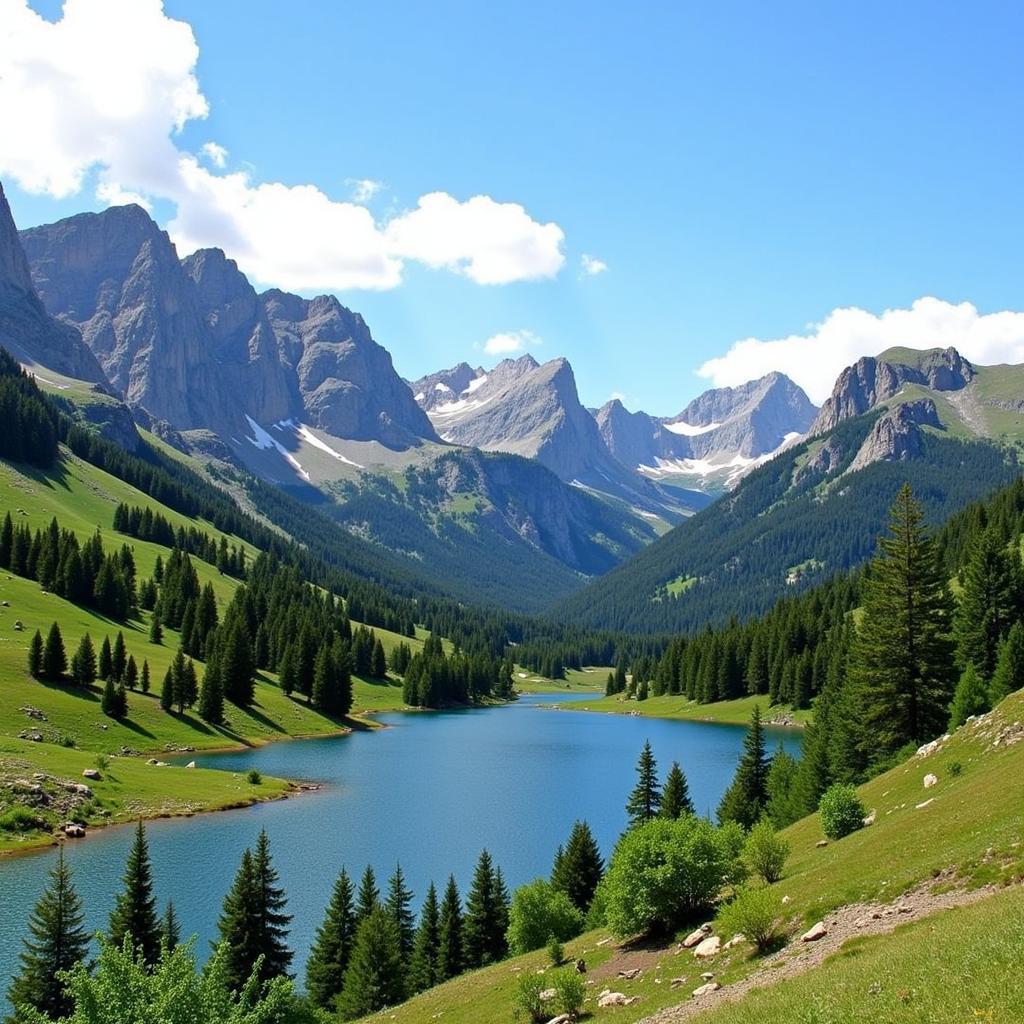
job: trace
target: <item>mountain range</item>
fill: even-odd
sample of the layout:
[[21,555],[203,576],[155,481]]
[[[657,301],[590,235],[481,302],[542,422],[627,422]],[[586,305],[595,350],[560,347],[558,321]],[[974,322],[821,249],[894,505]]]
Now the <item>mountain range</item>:
[[1014,446],[1024,438],[1024,368],[974,366],[954,350],[894,350],[861,359],[842,373],[821,410],[785,375],[775,372],[740,386],[706,391],[673,416],[628,411],[618,398],[593,411],[582,404],[568,360],[505,359],[489,369],[463,363],[407,383],[361,316],[331,296],[303,297],[275,289],[259,293],[224,251],[205,248],[180,259],[168,235],[138,206],[116,207],[17,232],[0,188],[0,339],[70,410],[129,449],[155,435],[196,460],[213,478],[248,473],[315,505],[359,541],[434,573],[442,587],[461,598],[535,611],[554,605],[569,620],[625,628],[677,628],[711,620],[728,608],[759,611],[777,593],[861,560],[874,544],[884,494],[896,479],[915,478],[932,488],[930,509],[938,516],[1016,471]]

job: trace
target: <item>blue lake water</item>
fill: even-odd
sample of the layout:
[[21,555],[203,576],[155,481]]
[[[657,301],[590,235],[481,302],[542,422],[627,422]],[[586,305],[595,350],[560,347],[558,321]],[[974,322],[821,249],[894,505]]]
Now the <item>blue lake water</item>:
[[[378,717],[389,728],[328,739],[285,742],[242,752],[196,756],[201,765],[321,782],[321,791],[237,811],[147,823],[159,907],[172,897],[185,935],[197,934],[202,955],[215,935],[220,906],[244,851],[266,827],[293,918],[290,937],[299,976],[338,871],[344,864],[356,881],[367,863],[374,865],[381,889],[398,861],[419,903],[431,878],[441,887],[452,872],[464,894],[481,848],[489,849],[511,888],[549,872],[553,854],[578,817],[588,820],[606,858],[625,823],[624,805],[635,780],[635,763],[645,739],[650,740],[662,777],[674,759],[683,766],[698,813],[712,813],[734,772],[745,732],[744,727],[582,713],[571,708],[593,698],[577,694],[570,697],[525,697],[512,706],[418,714],[389,713]],[[92,931],[104,928],[123,872],[132,829],[119,827],[91,832],[87,839],[66,844],[67,855]],[[0,992],[15,970],[27,917],[45,884],[56,853],[50,851],[0,860]],[[770,742],[798,755],[799,733],[769,730]],[[560,710],[540,708],[560,699]]]

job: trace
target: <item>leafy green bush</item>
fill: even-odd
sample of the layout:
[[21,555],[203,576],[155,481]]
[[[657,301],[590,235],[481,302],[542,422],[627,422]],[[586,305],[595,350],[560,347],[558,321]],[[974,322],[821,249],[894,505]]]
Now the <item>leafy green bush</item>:
[[743,830],[734,824],[717,828],[706,820],[687,815],[676,819],[656,819],[627,831],[619,841],[602,885],[607,924],[617,938],[672,929],[688,917],[712,905],[724,885],[737,881],[744,874],[738,858],[743,842]]
[[823,832],[829,838],[835,840],[842,838],[863,827],[866,810],[857,793],[856,789],[851,785],[837,783],[831,786],[822,796],[819,805]]
[[514,1006],[517,1017],[523,1018],[532,1024],[538,1024],[548,1019],[547,1001],[541,997],[547,986],[543,976],[533,973],[524,973],[519,976],[514,997]]
[[555,1001],[558,1013],[570,1015],[573,1019],[577,1018],[582,1011],[586,988],[583,976],[576,971],[574,967],[569,967],[555,973],[550,984],[556,991]]
[[251,769],[246,776],[248,782],[252,785],[260,785],[262,782],[262,777],[260,772],[255,769]]
[[40,819],[27,808],[21,805],[15,805],[0,817],[0,831],[13,832],[24,832],[31,831],[42,826]]
[[551,936],[548,941],[546,949],[551,965],[555,967],[561,966],[564,961],[564,947],[561,941],[555,936]]
[[951,777],[958,777],[963,772],[963,766],[961,762],[957,760],[954,760],[948,763],[947,770]]
[[542,948],[552,939],[563,942],[576,936],[582,931],[584,922],[582,915],[565,893],[555,889],[545,880],[537,879],[517,889],[512,898],[507,935],[509,946],[514,953],[519,954]]
[[774,946],[781,936],[782,901],[776,890],[768,887],[746,887],[739,890],[733,900],[720,909],[718,916],[719,928],[723,934],[742,934],[755,945],[759,952],[765,952]]
[[781,879],[786,861],[790,852],[790,844],[777,833],[769,820],[763,819],[751,829],[744,846],[743,857],[750,869],[760,875],[766,883],[772,884]]

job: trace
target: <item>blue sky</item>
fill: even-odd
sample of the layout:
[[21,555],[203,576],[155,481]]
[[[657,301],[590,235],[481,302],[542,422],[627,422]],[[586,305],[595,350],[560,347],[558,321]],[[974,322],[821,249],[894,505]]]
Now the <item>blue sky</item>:
[[[493,285],[407,257],[394,287],[335,289],[345,303],[362,312],[405,376],[413,376],[460,361],[493,363],[480,347],[494,335],[528,331],[537,359],[568,355],[588,405],[620,392],[631,407],[672,414],[710,383],[695,371],[740,339],[813,338],[778,363],[798,375],[807,359],[817,364],[802,383],[817,391],[858,346],[905,331],[911,339],[974,333],[979,357],[1024,342],[1022,321],[943,312],[858,333],[814,330],[837,307],[906,310],[924,296],[973,305],[980,314],[1022,309],[1024,206],[1021,189],[1024,7],[1010,3],[663,3],[603,4],[344,3],[165,0],[165,16],[190,24],[200,55],[193,71],[209,114],[188,119],[172,145],[192,154],[212,140],[229,152],[222,173],[246,170],[252,183],[312,184],[337,202],[350,199],[358,179],[384,183],[366,205],[379,223],[416,206],[419,196],[442,191],[461,203],[478,194],[522,206],[534,224],[559,226],[564,263],[554,275]],[[30,194],[6,166],[0,142],[0,168],[18,224],[27,225],[106,205],[94,195],[102,160],[70,195]],[[734,354],[710,380],[733,383],[765,368],[770,348]],[[174,201],[144,190],[162,224],[174,219]],[[584,253],[608,265],[602,274],[582,273]],[[31,5],[51,21],[61,17],[60,3]]]

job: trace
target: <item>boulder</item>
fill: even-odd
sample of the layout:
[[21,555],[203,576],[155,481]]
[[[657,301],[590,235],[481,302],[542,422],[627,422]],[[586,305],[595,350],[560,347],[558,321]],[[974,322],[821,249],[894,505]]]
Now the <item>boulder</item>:
[[627,997],[624,993],[605,990],[599,995],[597,1003],[599,1008],[604,1008],[616,1006],[629,1006],[634,1004],[640,1000],[637,996]]
[[73,786],[73,790],[76,794],[84,797],[88,799],[92,797],[93,793],[89,786],[80,783]]
[[197,767],[197,764],[195,760],[188,762],[185,767],[189,769],[193,769]]
[[938,779],[936,775],[932,773],[929,773],[924,776],[923,782],[924,788],[928,789],[933,787],[938,783]]
[[704,972],[701,976],[702,981],[706,981],[705,982],[713,980],[715,976],[713,972]]
[[824,848],[829,844],[827,839],[821,839],[815,844],[817,848]]
[[820,921],[800,937],[802,942],[813,942],[818,941],[826,936],[829,933],[824,923]]
[[64,835],[70,838],[81,838],[85,836],[85,828],[79,824],[75,823],[68,823],[63,826]]
[[82,775],[85,778],[92,780],[97,780],[101,779],[101,773],[96,769],[88,768],[83,770]]
[[625,970],[619,971],[618,976],[626,980],[633,980],[639,977],[643,971],[638,967]]
[[694,956],[701,959],[715,956],[721,949],[722,943],[720,937],[716,936],[709,936],[698,944],[694,950]]
[[569,1013],[563,1013],[551,1019],[547,1024],[570,1024],[574,1019]]
[[864,827],[868,827],[874,824],[876,820],[876,810],[872,809],[872,810],[868,815],[864,817],[863,822]]
[[710,924],[705,924],[687,936],[683,941],[682,946],[685,948],[692,948],[702,941],[712,930]]
[[719,990],[721,986],[717,981],[710,981],[699,987],[693,991],[692,996],[695,998],[700,998],[710,994]]
[[585,974],[587,971],[587,967],[586,962],[583,958],[579,958],[575,961],[574,965],[576,972],[580,974]]
[[686,983],[687,979],[681,976],[671,979],[670,986],[673,990],[674,989],[681,986]]

